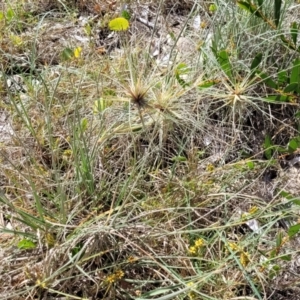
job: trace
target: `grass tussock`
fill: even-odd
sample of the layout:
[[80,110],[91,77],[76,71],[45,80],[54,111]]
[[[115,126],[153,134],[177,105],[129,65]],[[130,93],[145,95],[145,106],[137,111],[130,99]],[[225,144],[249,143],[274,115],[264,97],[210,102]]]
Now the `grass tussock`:
[[[299,124],[300,62],[298,44],[298,24],[291,9],[299,7],[292,1],[240,1],[236,3],[219,0],[209,3],[201,1],[160,1],[122,2],[52,1],[47,4],[36,1],[1,3],[0,20],[1,33],[0,132],[0,299],[7,299],[297,299],[298,233],[299,179],[297,165],[300,145]],[[109,21],[117,17],[129,18],[129,30],[109,30]]]

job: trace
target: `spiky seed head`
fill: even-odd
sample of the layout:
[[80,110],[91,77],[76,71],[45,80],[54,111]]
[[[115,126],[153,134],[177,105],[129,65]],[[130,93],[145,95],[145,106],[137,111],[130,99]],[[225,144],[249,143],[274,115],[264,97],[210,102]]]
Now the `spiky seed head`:
[[147,100],[146,98],[148,89],[144,87],[139,84],[135,84],[137,85],[131,85],[133,86],[129,87],[127,91],[131,101],[133,103],[139,108],[143,108],[147,106]]

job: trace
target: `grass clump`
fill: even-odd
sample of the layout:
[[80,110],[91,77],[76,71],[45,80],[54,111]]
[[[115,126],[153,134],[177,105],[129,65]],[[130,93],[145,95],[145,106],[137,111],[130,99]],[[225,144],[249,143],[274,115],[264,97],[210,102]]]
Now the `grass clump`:
[[[2,41],[10,40],[10,46],[3,48],[0,91],[3,101],[0,105],[0,180],[1,184],[0,279],[0,299],[285,299],[283,295],[298,295],[292,284],[296,279],[295,265],[298,252],[298,175],[297,171],[299,140],[299,77],[298,24],[290,23],[288,16],[294,1],[244,1],[235,3],[219,0],[209,5],[204,1],[122,3],[120,7],[111,4],[105,12],[94,3],[94,16],[90,9],[84,14],[84,2],[70,4],[59,2],[64,8],[54,7],[39,14],[15,14],[16,22],[2,21]],[[129,28],[113,31],[109,29],[109,21],[123,18],[125,9]],[[2,16],[6,19],[18,4],[3,6]],[[25,68],[13,67],[29,50]],[[18,32],[18,38],[11,38],[11,30]],[[68,27],[61,18],[61,14],[68,19]],[[146,19],[141,12],[146,8],[148,14]],[[22,34],[17,31],[22,22]],[[279,282],[287,277],[289,282]]]

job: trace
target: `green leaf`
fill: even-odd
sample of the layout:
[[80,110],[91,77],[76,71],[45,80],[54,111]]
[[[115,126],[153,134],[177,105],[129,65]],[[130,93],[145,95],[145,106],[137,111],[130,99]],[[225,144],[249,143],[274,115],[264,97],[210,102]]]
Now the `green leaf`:
[[256,6],[250,2],[244,1],[242,1],[238,0],[237,3],[238,6],[243,9],[247,11],[252,14],[254,14],[258,17],[263,18],[263,16]]
[[263,148],[265,149],[264,153],[266,158],[269,159],[271,159],[273,151],[272,150],[273,145],[270,135],[267,134],[265,137],[265,139],[263,144]]
[[209,80],[207,81],[206,81],[202,83],[201,83],[197,86],[201,89],[209,88],[210,87],[216,84],[217,83],[213,80]]
[[281,191],[280,193],[280,197],[281,196],[288,200],[294,204],[300,206],[300,200],[299,198],[295,198],[294,196],[289,193],[285,191]]
[[298,206],[300,206],[300,199],[296,199],[298,198],[292,200],[293,205],[294,204]]
[[127,19],[123,17],[118,17],[120,18],[116,18],[110,21],[108,27],[109,25],[109,29],[113,31],[124,31],[128,29],[129,27],[129,23]]
[[263,5],[263,1],[265,0],[257,0],[257,1],[260,7],[261,6]]
[[209,9],[210,12],[216,12],[217,10],[217,5],[215,4],[210,4]]
[[260,53],[256,55],[251,64],[251,70],[255,70],[261,62],[262,60],[262,53]]
[[237,1],[237,5],[241,8],[251,13],[250,4],[248,2],[244,1]]
[[32,241],[28,239],[22,239],[22,240],[18,242],[17,247],[20,249],[27,250],[36,248],[36,243],[35,243]]
[[90,24],[91,23],[87,23],[84,27],[84,29],[87,35],[90,36],[91,36],[92,32],[92,28]]
[[265,73],[261,72],[258,73],[259,76],[263,81],[266,85],[274,89],[277,89],[277,83],[271,79],[269,75]]
[[297,92],[298,88],[298,83],[294,83],[296,82],[292,83],[286,86],[283,91],[286,93],[288,93]]
[[13,10],[12,9],[8,9],[6,13],[6,17],[8,21],[10,21],[14,18],[15,14]]
[[281,86],[286,85],[286,84],[288,81],[288,74],[286,70],[284,70],[279,72],[278,73],[278,85]]
[[282,0],[274,0],[274,14],[275,24],[277,28],[280,20],[281,10],[281,8]]
[[276,239],[276,247],[279,248],[280,248],[282,244],[283,234],[281,231],[277,234]]
[[72,59],[74,54],[73,50],[69,48],[66,48],[62,51],[61,56],[62,60],[67,61]]
[[300,224],[298,224],[291,226],[288,230],[288,234],[290,238],[296,235],[300,230]]
[[233,78],[232,71],[232,67],[230,63],[229,58],[228,52],[224,49],[220,51],[219,52],[217,55],[217,59],[220,64],[221,67],[227,76],[231,79]]
[[172,158],[172,161],[177,162],[183,162],[187,161],[187,158],[182,156],[176,156]]
[[83,118],[81,121],[81,128],[82,132],[86,131],[88,127],[88,119],[87,118]]
[[290,33],[294,44],[296,47],[297,42],[298,30],[298,26],[296,22],[294,22],[291,24],[291,28]]
[[184,79],[181,78],[179,74],[175,74],[175,77],[180,85],[184,88],[188,86],[189,86],[189,82],[188,84]]
[[250,170],[254,169],[254,162],[252,161],[247,161],[247,166],[248,166]]
[[293,66],[291,71],[290,80],[290,84],[295,83],[299,86],[298,87],[299,89],[300,79],[300,59],[296,58],[293,64]]
[[124,10],[121,12],[121,16],[124,18],[129,21],[131,17],[130,13],[126,10]]
[[291,153],[297,150],[299,146],[299,143],[297,139],[293,139],[289,141],[288,148],[289,152],[291,152]]
[[186,73],[190,72],[190,68],[184,63],[179,63],[176,68],[176,73],[180,75],[184,74],[188,74]]
[[272,103],[277,102],[288,102],[289,98],[289,96],[287,95],[271,95],[267,97],[266,96],[265,100]]
[[284,261],[291,261],[292,257],[290,254],[288,254],[286,255],[280,256],[279,258]]

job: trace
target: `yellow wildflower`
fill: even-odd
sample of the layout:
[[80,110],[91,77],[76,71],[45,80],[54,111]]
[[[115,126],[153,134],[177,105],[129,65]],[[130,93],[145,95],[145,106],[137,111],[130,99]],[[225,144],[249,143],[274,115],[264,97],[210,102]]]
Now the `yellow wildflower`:
[[258,207],[256,206],[252,206],[249,210],[248,212],[251,214],[253,214],[257,212],[258,211]]
[[110,284],[114,283],[118,280],[120,280],[123,276],[124,278],[124,272],[122,270],[118,270],[114,272],[114,273],[107,276],[106,275],[105,282],[106,284]]
[[237,244],[235,243],[229,242],[228,245],[231,250],[235,251],[239,251],[239,248]]
[[128,264],[129,263],[133,263],[138,260],[138,258],[131,256],[130,255],[127,259]]
[[195,247],[199,248],[203,246],[204,244],[204,240],[200,238],[196,240],[195,243]]
[[[194,291],[190,291],[188,294],[189,299],[191,299],[191,300],[196,298],[196,293]],[[195,287],[195,283],[193,282],[188,282],[187,285],[189,287]]]
[[189,252],[192,254],[196,254],[197,252],[197,248],[194,246],[190,246],[189,248]]
[[241,251],[240,257],[240,261],[243,267],[246,267],[248,264],[250,260],[249,258],[249,254],[248,253],[243,251],[242,253]]
[[208,164],[206,167],[206,171],[211,172],[216,168],[211,164]]

